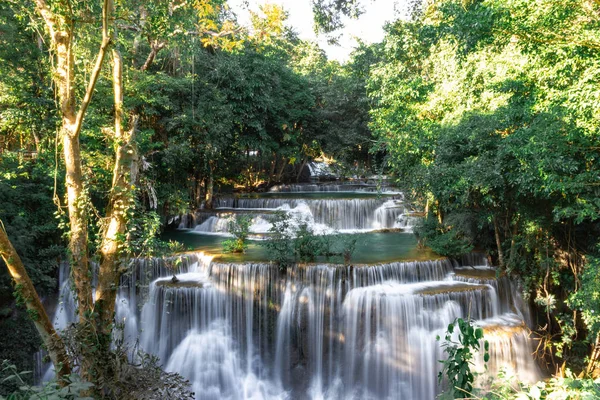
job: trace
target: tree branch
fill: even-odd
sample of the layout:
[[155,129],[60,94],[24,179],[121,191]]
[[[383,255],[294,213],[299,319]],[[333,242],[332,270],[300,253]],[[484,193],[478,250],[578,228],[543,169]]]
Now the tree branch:
[[159,51],[166,46],[166,42],[155,40],[154,43],[150,42],[150,40],[149,40],[151,48],[151,52],[149,53],[147,58],[145,62],[141,68],[140,67],[140,71],[145,71],[150,67]]
[[36,328],[44,344],[53,363],[56,373],[59,378],[63,377],[71,373],[71,367],[64,343],[54,328],[44,308],[29,276],[20,258],[9,239],[1,220],[0,222],[0,255],[7,267],[9,273],[15,283],[16,291],[23,301],[27,309],[28,313]]
[[108,30],[110,0],[104,0],[102,15],[102,40],[95,64],[90,77],[84,98],[78,112],[75,123],[75,128],[72,133],[75,137],[79,135],[84,117],[90,102],[98,79],[101,71],[106,52],[111,40]]
[[47,4],[45,0],[35,0],[36,6],[38,12],[44,20],[51,36],[54,37],[57,23],[56,19],[56,15],[51,11]]

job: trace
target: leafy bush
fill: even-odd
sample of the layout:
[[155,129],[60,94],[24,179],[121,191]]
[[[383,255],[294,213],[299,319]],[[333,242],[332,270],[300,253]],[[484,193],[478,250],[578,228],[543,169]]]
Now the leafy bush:
[[297,217],[291,216],[284,212],[276,212],[271,219],[272,226],[270,230],[271,238],[261,243],[268,251],[269,260],[276,263],[283,269],[295,262],[314,262],[320,257],[328,259],[333,256],[341,256],[345,263],[349,263],[359,238],[357,235],[317,235],[309,222]]
[[271,234],[269,241],[268,239],[260,244],[267,249],[269,260],[277,264],[282,269],[284,269],[293,262],[293,235],[291,231],[291,221],[286,213],[282,211],[278,211],[269,219],[272,225],[268,232]]
[[312,227],[305,222],[301,222],[298,227],[295,233],[295,237],[293,241],[294,260],[301,262],[314,262],[318,256],[325,255],[328,251],[329,241],[322,236],[316,235],[313,230]]
[[160,243],[158,251],[161,255],[163,259],[164,265],[172,272],[173,276],[172,280],[177,282],[176,274],[179,272],[183,259],[176,254],[185,251],[185,247],[182,243],[175,240],[170,240],[167,242],[162,242]]
[[252,218],[249,216],[237,216],[231,219],[228,224],[228,230],[234,237],[234,239],[228,239],[222,243],[224,252],[233,253],[244,253],[248,246],[247,241],[250,232],[249,230],[252,223]]
[[574,293],[569,297],[568,302],[569,306],[573,309],[577,309],[581,311],[583,320],[589,333],[590,339],[595,340],[600,332],[600,258],[593,257],[589,257],[583,271],[581,278],[581,286],[578,291]]
[[428,246],[435,252],[443,256],[458,258],[463,255],[470,253],[473,249],[473,245],[466,235],[459,229],[440,224],[434,216],[430,215],[426,218],[422,219],[421,223],[415,227],[414,232],[418,237],[422,245]]
[[[54,399],[59,400],[63,399],[74,400],[93,400],[93,398],[84,396],[83,393],[87,392],[94,384],[83,381],[77,374],[72,374],[67,377],[67,383],[62,387],[55,381],[48,382],[42,386],[32,386],[28,383],[29,379],[27,376],[32,372],[19,372],[16,366],[5,359],[2,364],[2,373],[4,376],[1,383],[13,382],[18,389],[7,396],[6,400],[47,399]],[[5,399],[1,395],[0,399]]]
[[518,381],[519,377],[507,375],[504,371],[500,371],[497,377],[492,380],[490,390],[480,398],[483,400],[503,400],[507,399],[526,400],[560,400],[564,399],[583,400],[595,400],[600,398],[600,380],[584,379],[578,378],[573,375],[571,371],[567,369],[565,372],[565,377],[556,377],[530,385],[524,384]]
[[[471,370],[473,355],[473,351],[479,351],[480,347],[480,341],[483,337],[483,332],[482,328],[475,328],[470,321],[459,318],[448,326],[443,345],[444,351],[448,356],[446,360],[439,360],[443,365],[443,369],[439,372],[438,378],[441,383],[445,375],[449,381],[453,398],[471,398],[473,389],[474,376]],[[489,359],[489,344],[486,340],[484,343],[484,360],[486,363]],[[456,326],[458,327],[458,341],[453,341],[453,334]]]

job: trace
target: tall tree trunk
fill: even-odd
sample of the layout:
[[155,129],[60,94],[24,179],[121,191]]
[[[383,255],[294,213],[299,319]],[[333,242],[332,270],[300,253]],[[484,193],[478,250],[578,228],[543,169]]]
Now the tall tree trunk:
[[202,180],[201,175],[199,171],[195,171],[197,172],[194,175],[194,206],[196,209],[200,208],[201,203],[202,191]]
[[41,150],[40,143],[41,142],[39,134],[34,130],[32,133],[34,139],[35,149],[36,152],[38,156],[41,154]]
[[65,166],[66,198],[70,226],[69,243],[70,260],[78,303],[79,317],[81,321],[85,320],[92,304],[92,294],[87,243],[88,236],[87,217],[81,166],[81,157],[78,131],[76,127],[77,123],[77,115],[75,107],[74,78],[74,62],[71,47],[71,31],[66,31],[61,35],[56,35],[55,43],[56,59],[56,71],[55,78],[57,82],[58,94],[62,116],[62,126],[61,131]]
[[[123,64],[121,54],[117,48],[113,48],[112,52],[113,62],[113,83],[115,114],[115,142],[117,146],[112,184],[107,210],[106,225],[102,235],[102,244],[100,249],[101,259],[95,298],[95,304],[94,309],[98,318],[97,329],[106,339],[104,343],[108,351],[112,329],[119,278],[126,269],[122,264],[123,259],[121,249],[124,243],[127,223],[126,213],[133,206],[135,195],[132,188],[136,181],[138,169],[138,153],[135,138],[137,126],[137,116],[133,117],[129,132],[124,132],[123,127]],[[113,29],[113,41],[117,44],[117,30],[115,25]]]
[[213,170],[212,166],[209,165],[209,175],[207,178],[206,188],[205,201],[205,208],[208,209],[212,209],[213,207],[214,185]]
[[61,338],[55,330],[44,308],[29,276],[18,254],[12,245],[0,220],[0,255],[7,266],[10,275],[15,283],[16,290],[24,303],[33,322],[47,350],[56,372],[58,378],[61,378],[71,373],[71,368],[70,363],[65,346]]
[[79,137],[84,117],[93,94],[103,63],[110,40],[108,33],[108,26],[109,16],[112,11],[112,0],[104,0],[102,15],[102,40],[95,64],[91,73],[83,100],[78,110],[76,109],[74,72],[75,66],[72,47],[73,39],[72,23],[64,17],[52,11],[45,0],[35,0],[37,11],[45,22],[51,39],[51,45],[56,58],[54,79],[56,84],[62,118],[61,134],[63,139],[63,148],[65,161],[66,177],[67,202],[70,226],[69,247],[74,284],[77,296],[80,322],[85,321],[89,312],[92,308],[91,274],[88,255],[88,238],[86,204],[87,199],[84,190]]
[[509,268],[513,267],[514,262],[516,255],[516,237],[518,233],[519,220],[519,216],[517,213],[516,217],[511,234],[511,243],[508,257],[507,268]]
[[298,183],[302,174],[302,172],[308,161],[308,158],[305,156],[298,172],[296,178],[296,183]]
[[[69,247],[72,278],[78,303],[79,324],[95,338],[96,326],[90,318],[94,309],[92,294],[92,272],[90,267],[88,251],[88,200],[84,185],[80,144],[80,134],[85,116],[96,86],[110,42],[108,25],[113,12],[113,0],[104,0],[102,10],[102,38],[95,62],[90,74],[83,100],[77,110],[75,91],[75,65],[73,51],[74,36],[71,10],[63,4],[52,4],[59,12],[49,7],[46,0],[35,0],[36,10],[44,20],[51,40],[51,46],[55,60],[54,80],[56,85],[62,121],[61,132],[63,145],[66,179],[66,199],[70,226],[69,235]],[[93,343],[88,354],[83,354],[83,360],[79,371],[85,379],[102,380],[101,376],[95,375],[102,366]],[[64,12],[67,18],[59,13]]]
[[268,180],[268,185],[270,186],[274,179],[274,174],[277,162],[277,157],[276,153],[272,152],[272,156],[273,158],[271,162]]
[[498,224],[497,219],[494,215],[493,221],[495,237],[497,247],[498,255],[499,266],[502,268],[505,266],[504,255],[502,248],[502,242],[500,236],[500,230]]
[[280,168],[276,176],[276,182],[278,183],[282,182],[282,177],[285,170],[286,165],[287,161],[285,157],[282,157],[282,163]]

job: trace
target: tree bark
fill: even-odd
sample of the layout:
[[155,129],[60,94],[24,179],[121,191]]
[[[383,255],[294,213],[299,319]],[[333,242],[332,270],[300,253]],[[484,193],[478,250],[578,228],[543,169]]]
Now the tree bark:
[[274,177],[274,174],[277,162],[277,157],[276,153],[273,152],[272,154],[273,158],[271,162],[270,168],[268,182],[269,187],[273,181]]
[[497,247],[498,255],[499,266],[502,268],[505,266],[504,255],[502,248],[502,242],[500,236],[500,230],[497,221],[497,219],[494,215],[493,221],[495,237]]
[[[102,235],[102,243],[100,249],[101,260],[95,297],[94,309],[98,318],[97,329],[106,339],[110,339],[113,325],[116,298],[120,275],[127,269],[122,265],[123,259],[122,249],[124,244],[127,222],[126,214],[133,204],[135,195],[133,188],[137,178],[138,166],[138,154],[135,138],[138,116],[133,117],[130,130],[125,133],[123,129],[123,64],[121,55],[118,49],[113,48],[112,52],[113,60],[113,84],[115,115],[115,141],[117,146],[115,163],[111,190],[107,210],[106,225]],[[113,30],[113,40],[117,44],[117,31],[115,26]],[[109,345],[111,340],[105,340],[105,345]]]
[[199,209],[201,205],[202,189],[202,179],[200,171],[196,171],[194,175],[194,207],[195,209]]
[[519,215],[517,214],[515,218],[515,220],[511,234],[511,243],[508,258],[507,268],[512,268],[513,266],[516,255],[516,237],[518,233],[519,219]]
[[15,283],[16,290],[27,309],[28,313],[34,324],[44,344],[56,371],[57,376],[59,379],[71,373],[71,367],[69,358],[67,354],[66,348],[61,338],[55,330],[44,308],[29,276],[20,258],[9,239],[0,220],[0,255],[6,264],[9,273]]
[[298,172],[296,178],[296,183],[298,183],[300,179],[302,172],[308,161],[308,158],[305,156]]
[[597,335],[595,343],[593,344],[592,351],[588,365],[586,371],[587,375],[590,376],[594,379],[600,378],[600,335]]
[[214,186],[213,173],[212,166],[209,165],[209,175],[207,179],[206,189],[205,202],[205,208],[208,209],[212,209],[213,207]]
[[85,321],[92,306],[91,273],[88,254],[88,218],[81,163],[81,153],[79,139],[84,117],[91,100],[103,63],[110,40],[108,33],[108,25],[109,17],[112,12],[112,0],[104,0],[102,15],[102,40],[95,64],[90,76],[84,98],[78,110],[76,109],[75,84],[74,70],[75,66],[72,48],[73,34],[71,22],[64,17],[52,11],[45,0],[35,0],[37,11],[45,22],[51,39],[51,46],[56,56],[54,79],[56,83],[62,118],[61,134],[63,139],[63,146],[66,174],[66,196],[70,226],[69,247],[74,284],[76,289],[80,322]]
[[280,168],[276,176],[276,183],[281,183],[282,181],[282,177],[286,167],[287,159],[284,157],[282,157],[282,163]]
[[153,41],[155,42],[150,42],[151,50],[147,57],[146,61],[140,69],[141,71],[145,71],[150,68],[156,56],[161,49],[165,47],[166,43],[164,42],[160,42],[157,40]]

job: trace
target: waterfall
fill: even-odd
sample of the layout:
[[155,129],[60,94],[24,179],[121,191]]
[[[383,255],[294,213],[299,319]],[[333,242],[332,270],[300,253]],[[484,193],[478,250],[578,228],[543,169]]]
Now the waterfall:
[[523,379],[534,380],[540,375],[531,356],[531,347],[520,307],[525,307],[514,295],[514,286],[504,277],[494,278],[490,271],[472,273],[473,267],[456,267],[448,260],[419,262],[400,262],[367,266],[309,265],[297,266],[284,273],[271,264],[255,263],[238,264],[209,262],[198,263],[195,271],[179,275],[179,282],[172,282],[169,277],[155,279],[150,286],[148,299],[141,312],[142,330],[140,343],[143,348],[163,360],[169,370],[181,373],[196,386],[198,399],[225,398],[250,398],[236,390],[248,385],[264,398],[385,399],[389,398],[434,399],[440,390],[437,382],[438,360],[444,358],[437,335],[443,336],[447,325],[458,317],[474,319],[485,328],[492,359],[487,367],[491,374],[510,365]]
[[323,199],[289,199],[267,198],[221,198],[215,200],[216,214],[196,227],[196,231],[207,232],[227,232],[227,219],[234,215],[243,215],[252,212],[253,218],[268,222],[269,216],[274,211],[279,211],[308,214],[315,223],[332,230],[338,230],[343,232],[376,230],[381,229],[408,228],[413,224],[413,220],[401,219],[408,211],[400,200],[391,200],[383,198]]
[[[541,375],[532,357],[527,331],[525,306],[516,285],[475,256],[464,260],[478,265],[455,265],[447,259],[352,266],[322,264],[298,265],[283,272],[269,263],[219,263],[203,253],[183,254],[181,271],[174,282],[163,259],[136,259],[131,262],[131,272],[123,277],[117,301],[116,320],[122,326],[125,340],[134,343],[138,338],[142,349],[158,357],[168,371],[180,373],[190,381],[198,399],[296,399],[434,399],[440,391],[437,378],[443,353],[436,336],[443,336],[447,325],[458,317],[474,319],[485,330],[485,339],[490,342],[490,358],[486,372],[479,357],[476,368],[482,373],[481,383],[501,369],[518,375],[521,380],[534,381]],[[62,312],[71,306],[68,299]],[[74,313],[65,320],[74,321]],[[61,280],[67,282],[64,270]]]
[[175,222],[179,221],[178,226],[177,224],[177,229],[188,229],[193,227],[195,219],[194,215],[190,214],[182,214],[184,215],[177,216],[173,222]]
[[[189,380],[198,400],[295,399],[374,399],[434,400],[442,389],[436,379],[445,355],[437,336],[444,337],[447,326],[458,318],[469,318],[483,328],[490,345],[490,361],[486,364],[478,353],[474,368],[480,373],[477,384],[484,385],[502,369],[532,383],[541,375],[531,355],[532,347],[528,335],[531,319],[517,283],[498,273],[483,254],[473,253],[456,262],[445,259],[360,265],[313,264],[295,265],[284,270],[270,263],[222,263],[201,252],[178,255],[182,260],[176,280],[168,267],[172,260],[160,258],[133,259],[121,280],[117,298],[115,320],[124,341],[156,356],[167,371],[179,373]],[[251,198],[227,197],[214,200],[216,208],[174,218],[172,224],[182,228],[195,228],[188,234],[210,234],[229,235],[229,223],[238,215],[252,218],[250,232],[258,235],[271,229],[270,217],[275,212],[286,212],[291,218],[288,224],[307,223],[317,234],[395,229],[410,231],[416,218],[400,195],[377,196],[368,194],[376,189],[374,185],[336,182],[329,184],[284,185],[271,189],[276,196]],[[77,319],[66,264],[60,272],[61,301],[54,318],[56,328],[63,329]],[[322,192],[355,192],[363,195],[289,196],[278,193]]]
[[316,178],[336,179],[337,177],[332,171],[330,165],[324,162],[316,162],[312,161],[307,164],[310,172],[311,177]]
[[271,193],[303,193],[326,192],[360,193],[377,193],[401,195],[401,192],[394,188],[387,185],[380,185],[350,181],[348,182],[342,182],[319,184],[314,183],[292,184],[279,185],[271,187],[269,191]]

